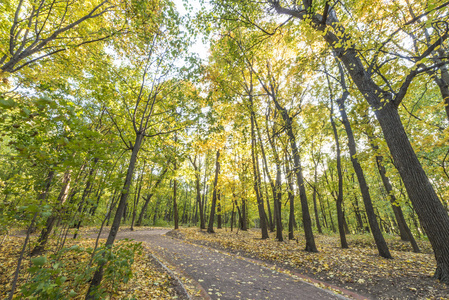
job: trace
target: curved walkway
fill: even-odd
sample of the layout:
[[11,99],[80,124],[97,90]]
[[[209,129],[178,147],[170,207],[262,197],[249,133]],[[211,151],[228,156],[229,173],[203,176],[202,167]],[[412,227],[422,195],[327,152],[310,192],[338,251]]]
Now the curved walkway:
[[157,230],[134,231],[120,231],[117,238],[122,239],[126,238],[144,242],[152,249],[156,257],[164,263],[175,269],[185,277],[193,280],[193,284],[200,290],[194,298],[213,299],[274,299],[278,300],[283,299],[325,300],[332,299],[348,299],[303,281],[296,276],[291,276],[266,267],[235,255],[202,246],[192,244],[162,235],[170,230],[156,229]]

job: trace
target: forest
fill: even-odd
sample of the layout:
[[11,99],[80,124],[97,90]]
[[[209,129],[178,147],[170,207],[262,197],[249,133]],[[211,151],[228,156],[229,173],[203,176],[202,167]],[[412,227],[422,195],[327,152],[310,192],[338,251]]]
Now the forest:
[[[221,229],[234,232],[257,231],[257,239],[299,243],[299,250],[319,256],[321,236],[335,236],[341,249],[356,247],[353,236],[363,236],[387,265],[397,257],[390,244],[391,238],[400,241],[416,254],[427,244],[434,260],[433,279],[449,285],[449,2],[441,0],[268,0],[264,1],[236,0],[184,1],[162,0],[3,0],[0,4],[0,238],[2,250],[15,246],[10,265],[1,267],[2,296],[11,299],[18,297],[61,299],[65,297],[104,298],[104,284],[133,277],[129,266],[143,249],[135,243],[119,242],[116,235],[125,227],[132,231],[147,227],[194,228],[212,236]],[[86,258],[66,284],[67,255]],[[85,241],[83,233],[93,227],[107,230],[106,240]]]

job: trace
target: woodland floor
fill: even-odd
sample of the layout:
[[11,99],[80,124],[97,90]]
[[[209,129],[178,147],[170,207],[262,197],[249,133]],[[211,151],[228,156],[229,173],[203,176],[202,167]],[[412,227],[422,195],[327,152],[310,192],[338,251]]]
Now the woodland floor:
[[270,238],[266,240],[260,240],[260,230],[239,231],[226,229],[216,230],[216,234],[208,234],[197,229],[189,228],[169,232],[167,235],[189,242],[233,253],[245,257],[276,265],[280,270],[289,273],[298,273],[319,281],[360,294],[370,299],[449,299],[449,288],[445,285],[438,282],[432,278],[435,267],[435,262],[429,242],[423,241],[418,241],[423,253],[413,253],[409,244],[401,241],[397,238],[387,237],[387,241],[394,259],[385,259],[378,256],[372,240],[368,235],[348,235],[349,249],[340,249],[338,236],[316,235],[316,241],[320,253],[310,253],[303,251],[304,243],[302,236],[298,236],[298,241],[289,241],[279,242],[274,239],[274,233],[270,233]]
[[[128,238],[143,242],[145,251],[136,257],[133,267],[134,276],[128,283],[115,286],[109,284],[108,291],[111,299],[121,299],[132,296],[138,299],[184,299],[183,291],[184,287],[193,299],[260,299],[264,298],[279,299],[334,299],[335,295],[314,287],[319,287],[350,298],[363,299],[449,299],[449,288],[431,278],[435,267],[435,262],[429,243],[423,240],[418,241],[423,253],[412,253],[409,244],[388,236],[387,240],[394,259],[388,260],[378,256],[370,236],[366,235],[348,235],[349,249],[340,249],[338,236],[315,235],[319,253],[310,253],[303,251],[304,243],[302,236],[298,235],[298,240],[279,242],[274,239],[274,234],[270,232],[270,239],[260,240],[260,230],[239,231],[219,228],[214,234],[209,234],[196,228],[184,228],[177,230],[142,228],[132,232],[124,226],[120,232],[118,238]],[[0,299],[6,297],[24,237],[8,236],[0,243]],[[88,254],[68,253],[65,259],[66,272],[76,271],[89,259]],[[96,230],[92,228],[85,228],[79,240],[67,239],[67,246],[79,245],[85,248],[92,247],[95,242],[92,238]],[[29,278],[25,270],[30,264],[30,260],[27,256],[19,281],[19,285]],[[73,299],[82,299],[88,285],[76,287],[77,296]],[[286,295],[278,298],[277,292],[285,289]],[[169,271],[161,267],[157,260],[161,261],[168,267]],[[73,284],[68,277],[67,285]],[[252,275],[260,273],[257,278]]]
[[[126,283],[119,283],[114,280],[110,281],[103,280],[103,285],[107,293],[106,299],[177,299],[182,300],[187,298],[180,284],[152,257],[149,249],[143,245],[143,251],[136,253],[132,267],[133,277]],[[89,238],[96,229],[83,227],[77,239],[68,238],[65,247],[70,248],[75,245],[79,247],[77,251],[68,251],[61,258],[62,271],[57,275],[64,275],[67,279],[61,286],[68,291],[73,290],[76,294],[69,299],[84,299],[88,286],[85,281],[77,282],[77,276],[82,276],[87,268],[90,259],[89,250],[95,246],[95,239]],[[20,230],[11,235],[0,237],[0,299],[6,299],[9,295],[12,279],[17,265],[17,261],[24,243],[24,230]],[[35,233],[31,238],[25,253],[14,299],[29,299],[21,294],[21,288],[25,282],[32,280],[28,271],[32,264],[29,253],[38,237]],[[42,255],[47,257],[49,264],[48,268],[52,268],[51,259],[57,244],[52,241]],[[117,245],[123,244],[123,241],[116,241]],[[38,296],[32,299],[44,299]]]
[[166,236],[153,234],[149,231],[127,231],[123,230],[116,237],[120,239],[129,238],[144,242],[151,250],[154,255],[164,262],[168,267],[184,284],[192,299],[208,299],[221,300],[250,299],[257,300],[262,299],[285,300],[299,299],[304,300],[337,300],[346,298],[320,286],[306,282],[298,276],[281,272],[264,264],[246,259],[238,255],[191,243]]

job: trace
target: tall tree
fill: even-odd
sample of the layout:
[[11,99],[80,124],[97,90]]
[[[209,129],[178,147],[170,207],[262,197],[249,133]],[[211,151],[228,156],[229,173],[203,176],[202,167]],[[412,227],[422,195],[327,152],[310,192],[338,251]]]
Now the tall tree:
[[[330,116],[331,123],[335,141],[336,149],[337,170],[338,178],[338,189],[336,202],[338,227],[339,230],[341,247],[344,248],[349,248],[347,242],[344,227],[344,218],[342,206],[343,202],[343,179],[341,161],[341,154],[340,147],[339,138],[336,126],[333,115],[334,114],[333,105],[333,96],[331,90],[330,91],[331,95]],[[330,85],[329,78],[328,78],[328,85]]]
[[[371,65],[365,65],[357,49],[356,40],[350,34],[360,34],[358,26],[353,26],[351,33],[337,18],[337,7],[325,2],[324,7],[309,0],[304,0],[301,6],[289,6],[288,1],[268,0],[270,7],[279,15],[285,15],[292,19],[297,19],[312,30],[320,33],[319,37],[323,37],[324,41],[333,49],[339,60],[341,60],[359,91],[372,108],[379,122],[390,151],[411,201],[428,236],[434,250],[437,266],[434,277],[449,284],[449,217],[421,165],[406,133],[397,109],[403,100],[412,81],[417,75],[427,70],[416,65],[405,75],[402,83],[396,91],[388,91],[377,83],[373,69],[377,64],[377,54]],[[449,36],[447,32],[434,40],[430,47],[422,50],[417,58],[418,62],[428,57],[433,50],[443,43]],[[251,11],[260,16],[266,7],[258,6],[243,0],[232,10],[251,8]],[[447,4],[443,4],[419,15],[404,24],[411,25],[425,17],[432,17]],[[376,54],[381,53],[382,49],[392,38],[388,38],[380,47]],[[401,27],[392,33],[400,33]],[[322,15],[317,11],[322,8]],[[219,6],[226,10],[227,6]]]
[[[141,83],[136,95],[133,111],[128,111],[132,124],[132,135],[134,135],[134,142],[126,140],[112,113],[108,109],[108,114],[116,126],[122,140],[131,153],[125,179],[114,219],[109,232],[105,246],[110,248],[114,243],[127,202],[129,192],[134,176],[134,169],[138,158],[138,154],[145,139],[158,136],[176,131],[181,128],[173,128],[174,126],[178,127],[182,124],[175,125],[174,118],[178,116],[176,102],[172,96],[180,85],[180,81],[173,78],[177,69],[174,64],[180,52],[171,50],[184,45],[176,22],[176,14],[172,7],[166,6],[166,16],[161,15],[159,21],[159,29],[151,38],[146,40],[150,43],[144,43],[143,47],[146,51],[146,57],[141,75]],[[103,278],[104,262],[99,265],[93,277],[85,299],[94,299],[96,291]],[[153,118],[158,115],[158,120]],[[123,80],[126,86],[127,81]],[[165,119],[160,119],[163,115]]]
[[214,225],[215,209],[217,201],[218,178],[220,170],[220,164],[219,160],[220,154],[220,150],[216,150],[215,170],[215,174],[213,186],[213,192],[211,205],[209,221],[207,231],[209,233],[214,233],[214,228],[213,230]]
[[[120,1],[105,0],[101,1],[78,1],[74,2],[68,1],[42,0],[37,1],[29,0],[19,0],[14,14],[8,16],[0,28],[5,29],[0,33],[4,38],[0,39],[4,47],[0,55],[0,71],[14,73],[29,65],[59,53],[88,44],[108,39],[118,32],[126,30],[126,22],[119,22],[122,10]],[[114,27],[114,23],[122,23],[121,26]]]
[[[347,136],[348,140],[348,146],[350,153],[352,164],[357,177],[364,204],[370,227],[373,236],[380,256],[387,258],[392,258],[387,245],[378,224],[367,182],[362,168],[357,156],[356,144],[352,128],[349,122],[349,119],[346,112],[345,102],[349,95],[345,81],[345,76],[342,67],[338,64],[340,75],[340,83],[343,90],[342,96],[336,100]],[[342,219],[339,223],[339,227],[343,225],[343,210],[339,212]]]

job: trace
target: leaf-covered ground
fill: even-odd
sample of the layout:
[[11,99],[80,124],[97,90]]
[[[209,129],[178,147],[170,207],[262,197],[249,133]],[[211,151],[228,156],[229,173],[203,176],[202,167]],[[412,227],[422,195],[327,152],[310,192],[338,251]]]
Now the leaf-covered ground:
[[[135,254],[132,266],[132,275],[130,279],[127,283],[120,283],[115,280],[103,281],[103,286],[106,290],[107,294],[106,299],[174,299],[179,297],[173,285],[172,278],[155,262],[148,255],[146,249]],[[91,239],[67,239],[66,247],[76,249],[68,251],[62,256],[60,265],[56,267],[61,269],[57,275],[66,278],[61,286],[67,291],[74,290],[71,294],[67,293],[71,299],[84,299],[88,286],[85,280],[83,282],[83,273],[86,269],[91,256],[86,250],[95,246],[95,240]],[[11,283],[19,255],[23,245],[24,237],[13,237],[9,236],[4,239],[0,246],[0,298],[5,300],[11,288]],[[20,289],[26,282],[30,282],[32,277],[28,271],[33,264],[29,254],[32,247],[29,247],[23,262],[16,291],[15,298],[25,298]],[[50,259],[55,244],[51,244],[50,250],[43,254]],[[54,265],[49,264],[47,267],[54,271]],[[130,242],[119,241],[117,245]]]
[[252,230],[247,232],[241,231],[217,230],[215,234],[208,234],[204,231],[192,228],[184,228],[177,231],[173,231],[170,235],[187,241],[225,250],[245,256],[276,264],[284,269],[305,274],[313,278],[353,291],[370,298],[381,299],[449,299],[449,290],[447,286],[436,281],[431,278],[435,268],[435,260],[429,243],[425,241],[418,241],[423,253],[417,254],[412,252],[409,244],[392,237],[386,238],[394,259],[385,259],[378,256],[372,239],[369,235],[348,236],[349,249],[340,249],[338,236],[316,235],[316,241],[320,253],[310,253],[303,251],[305,243],[301,235],[297,236],[299,240],[279,242],[274,239],[274,234],[270,234],[270,238],[266,240],[260,240],[260,231]]

